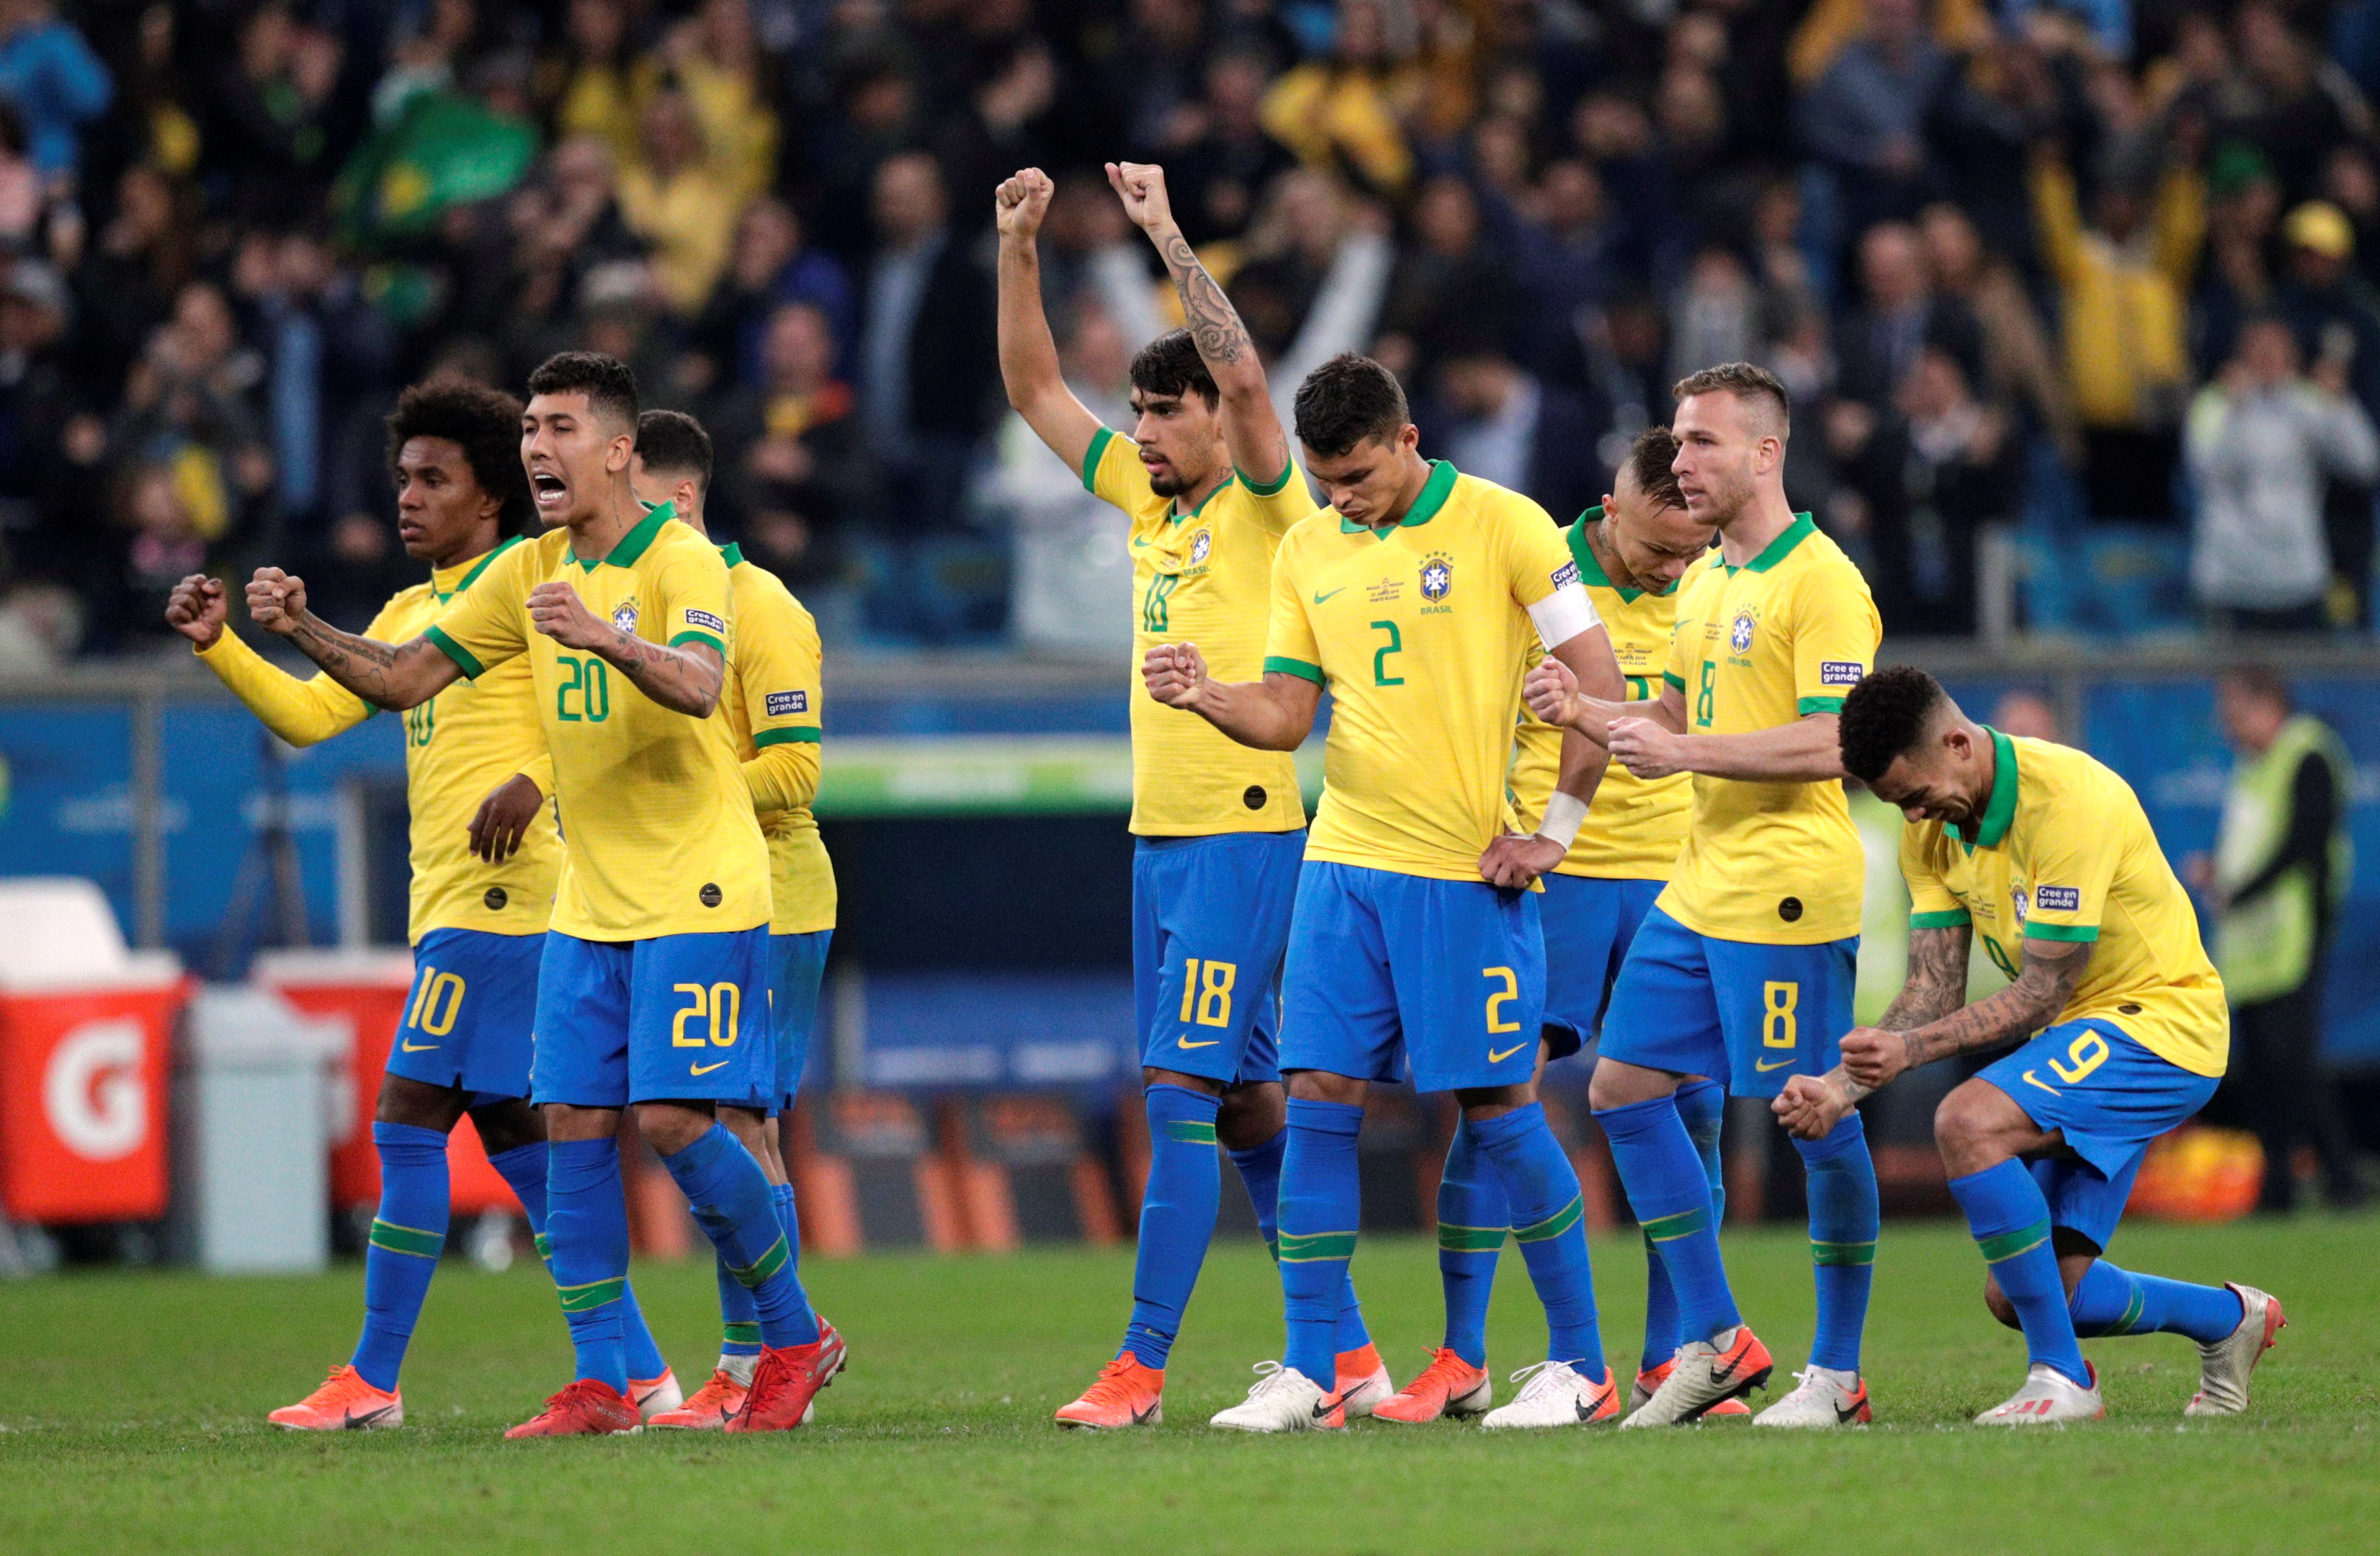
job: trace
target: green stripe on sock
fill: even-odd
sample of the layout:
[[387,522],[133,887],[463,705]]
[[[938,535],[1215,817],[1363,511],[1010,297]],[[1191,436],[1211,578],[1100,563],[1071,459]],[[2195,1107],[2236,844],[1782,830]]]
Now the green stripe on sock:
[[620,1299],[625,1290],[625,1276],[572,1286],[558,1287],[562,1307],[566,1314],[587,1312]]
[[1987,1263],[1998,1263],[2018,1256],[2046,1241],[2050,1234],[2049,1222],[2045,1218],[2020,1229],[1975,1239],[1978,1248]]
[[1813,1239],[1811,1245],[1813,1263],[1819,1266],[1866,1266],[1873,1264],[1876,1246],[1875,1241],[1858,1242],[1828,1242]]
[[1513,1229],[1516,1242],[1526,1244],[1548,1240],[1563,1234],[1578,1225],[1583,1218],[1583,1197],[1574,1197],[1566,1206],[1553,1215],[1529,1227]]
[[402,1226],[376,1219],[372,1222],[369,1240],[370,1245],[390,1252],[434,1259],[440,1256],[444,1240],[444,1234]]
[[540,1260],[550,1263],[552,1256],[551,1244],[549,1234],[542,1233],[533,1234],[533,1246]]
[[1281,1263],[1351,1259],[1354,1251],[1358,1234],[1354,1230],[1305,1234],[1281,1234],[1277,1258]]
[[1185,1120],[1172,1120],[1166,1122],[1163,1127],[1165,1137],[1177,1143],[1213,1145],[1217,1143],[1216,1126],[1213,1123]]
[[747,1322],[728,1322],[723,1325],[723,1343],[732,1345],[736,1344],[758,1345],[761,1343],[760,1328],[757,1321]]
[[1438,1234],[1440,1250],[1451,1252],[1490,1253],[1500,1251],[1510,1230],[1505,1227],[1488,1228],[1460,1226],[1440,1222]]
[[1648,1241],[1655,1244],[1674,1240],[1708,1229],[1710,1216],[1707,1206],[1702,1206],[1642,1223],[1643,1233]]
[[787,1264],[790,1255],[789,1246],[782,1234],[762,1256],[751,1265],[741,1269],[730,1267],[728,1271],[732,1277],[748,1289],[756,1289]]
[[2108,1332],[2119,1336],[2131,1333],[2132,1326],[2141,1319],[2145,1304],[2145,1293],[2136,1281],[2132,1286],[2126,1311]]

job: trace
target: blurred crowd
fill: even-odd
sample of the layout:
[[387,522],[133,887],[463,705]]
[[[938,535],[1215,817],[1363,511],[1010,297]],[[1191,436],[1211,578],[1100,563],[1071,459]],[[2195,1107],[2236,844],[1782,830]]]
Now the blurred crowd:
[[1575,515],[1684,371],[1738,357],[1771,366],[1798,397],[1788,489],[1863,562],[1891,634],[1965,636],[2014,602],[2022,623],[2057,628],[2105,541],[2169,561],[2180,624],[2244,631],[2366,629],[2380,467],[2380,151],[2366,91],[2380,88],[2380,0],[190,0],[176,4],[0,2],[0,670],[158,647],[164,591],[188,570],[294,562],[328,614],[353,624],[417,571],[395,545],[379,420],[404,382],[443,372],[515,387],[546,352],[591,346],[631,360],[650,401],[698,414],[719,440],[713,527],[789,578],[834,639],[1105,648],[1126,627],[1122,537],[1003,411],[996,375],[989,213],[997,179],[1028,164],[1058,178],[1043,269],[1066,370],[1087,403],[1122,422],[1125,362],[1172,314],[1171,293],[1098,173],[1108,158],[1163,163],[1185,231],[1240,308],[1284,398],[1305,369],[1343,348],[1369,350],[1405,378],[1430,451]]

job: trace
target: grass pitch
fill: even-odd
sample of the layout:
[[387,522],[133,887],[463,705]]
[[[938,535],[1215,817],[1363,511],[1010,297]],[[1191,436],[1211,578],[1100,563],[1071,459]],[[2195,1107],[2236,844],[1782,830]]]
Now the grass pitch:
[[[1244,1240],[1214,1250],[1172,1368],[1164,1426],[1114,1436],[1059,1432],[1047,1419],[1106,1360],[1127,1311],[1130,1251],[1050,1250],[1002,1258],[880,1258],[805,1267],[812,1295],[851,1339],[853,1369],[822,1397],[817,1425],[781,1438],[681,1434],[506,1444],[499,1434],[568,1377],[568,1350],[549,1282],[533,1261],[494,1277],[449,1261],[432,1290],[406,1373],[407,1428],[324,1438],[270,1429],[263,1412],[300,1395],[350,1349],[360,1308],[360,1267],[317,1279],[215,1281],[154,1272],[63,1277],[0,1287],[0,1550],[162,1550],[462,1551],[720,1549],[803,1551],[2345,1551],[2380,1545],[2380,1220],[2307,1219],[2220,1229],[2131,1228],[2119,1249],[2128,1265],[2187,1279],[2242,1279],[2282,1295],[2291,1325],[2257,1375],[2252,1412],[2236,1422],[2182,1423],[2197,1361],[2187,1341],[2163,1336],[2086,1343],[2106,1379],[2109,1420],[2064,1431],[1987,1434],[1964,1423],[2022,1380],[2022,1342],[1985,1317],[1973,1245],[1950,1223],[1887,1226],[1865,1357],[1879,1422],[1864,1432],[1773,1435],[1736,1423],[1673,1432],[1483,1434],[1473,1426],[1362,1424],[1343,1436],[1256,1439],[1206,1430],[1205,1416],[1242,1394],[1252,1359],[1279,1355],[1278,1285],[1260,1246]],[[1422,1239],[1366,1237],[1355,1270],[1376,1336],[1402,1381],[1439,1331],[1435,1257]],[[1783,1368],[1804,1354],[1814,1310],[1804,1243],[1788,1232],[1729,1234],[1737,1293]],[[688,1386],[706,1373],[715,1335],[711,1273],[693,1263],[638,1269],[645,1309]],[[1605,1239],[1595,1249],[1607,1341],[1618,1366],[1633,1364],[1641,1313],[1641,1261],[1633,1243]],[[1507,1254],[1489,1336],[1499,1373],[1541,1355],[1542,1331],[1519,1259]]]

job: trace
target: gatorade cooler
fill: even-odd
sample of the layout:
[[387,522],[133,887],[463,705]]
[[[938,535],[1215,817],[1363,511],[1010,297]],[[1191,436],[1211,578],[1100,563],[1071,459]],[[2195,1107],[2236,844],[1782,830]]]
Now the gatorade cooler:
[[33,878],[0,881],[0,1207],[13,1222],[56,1224],[158,1219],[168,1207],[166,1076],[173,1028],[190,985],[172,954],[129,952],[107,900],[95,883],[84,880]]

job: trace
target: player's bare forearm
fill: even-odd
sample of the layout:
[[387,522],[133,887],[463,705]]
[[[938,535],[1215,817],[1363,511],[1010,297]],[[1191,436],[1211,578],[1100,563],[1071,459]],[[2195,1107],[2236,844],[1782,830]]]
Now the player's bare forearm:
[[424,637],[394,646],[336,629],[307,611],[300,613],[285,637],[334,681],[376,707],[398,712],[421,704],[460,677],[460,668]]
[[1555,790],[1590,805],[1611,760],[1606,748],[1574,729],[1565,729],[1562,739]]
[[997,330],[999,362],[1007,400],[1049,448],[1073,468],[1079,469],[1101,423],[1065,385],[1058,355],[1042,304],[1038,253],[1033,237],[1004,232],[999,240]]
[[1686,735],[1682,739],[1682,770],[1708,776],[1746,782],[1810,783],[1840,780],[1844,775],[1839,748],[1838,715],[1818,712],[1770,729],[1733,734]]
[[1904,1033],[1911,1067],[1954,1054],[1996,1047],[2033,1035],[2052,1024],[2066,1006],[2090,959],[2092,942],[2027,941],[2023,947],[2023,964],[2017,980],[1997,993]]
[[1912,929],[1910,932],[1907,960],[1908,968],[1903,987],[1876,1024],[1885,1029],[1906,1032],[1941,1019],[1961,1008],[1964,1003],[1973,930],[1969,924],[1951,927]]
[[1247,330],[1220,286],[1212,278],[1177,226],[1169,222],[1148,234],[1173,281],[1189,333],[1220,393],[1222,431],[1234,464],[1253,480],[1269,485],[1287,470],[1291,454],[1269,394],[1266,374]]
[[653,643],[608,625],[604,636],[589,648],[623,674],[655,703],[694,718],[708,718],[716,707],[723,684],[723,662],[717,651],[701,643],[689,643],[674,648]]
[[1229,683],[1204,680],[1189,708],[1236,742],[1258,749],[1288,751],[1296,749],[1311,732],[1318,702],[1320,688],[1302,677],[1274,671],[1258,682]]

